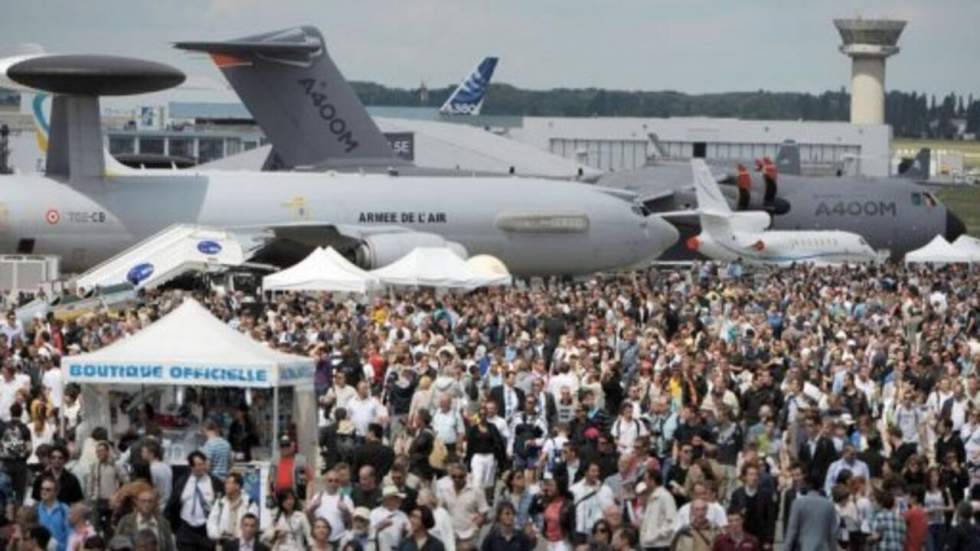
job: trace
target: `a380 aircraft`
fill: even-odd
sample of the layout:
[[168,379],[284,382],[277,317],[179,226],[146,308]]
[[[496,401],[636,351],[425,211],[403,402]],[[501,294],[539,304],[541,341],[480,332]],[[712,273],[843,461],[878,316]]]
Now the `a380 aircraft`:
[[[45,175],[6,175],[0,197],[0,251],[61,255],[65,271],[82,271],[174,223],[194,223],[266,236],[266,260],[294,261],[319,245],[331,245],[371,269],[391,262],[418,246],[457,245],[472,253],[497,255],[517,275],[582,274],[625,267],[653,259],[678,240],[676,228],[659,218],[646,216],[629,195],[575,183],[524,178],[419,178],[378,174],[219,172],[127,169],[112,160],[103,149],[98,96],[153,92],[179,84],[185,78],[179,70],[162,64],[115,56],[35,55],[0,60],[0,86],[25,91],[44,91],[54,94]],[[339,126],[348,124],[328,81],[294,82],[300,98],[319,116],[331,115],[338,140],[348,133]],[[300,67],[325,54],[322,42],[296,48],[295,44],[263,55],[274,63]],[[349,134],[354,144],[362,137]]]
[[499,59],[495,57],[485,57],[477,67],[457,88],[447,99],[440,109],[441,113],[447,115],[479,115],[493,74]]

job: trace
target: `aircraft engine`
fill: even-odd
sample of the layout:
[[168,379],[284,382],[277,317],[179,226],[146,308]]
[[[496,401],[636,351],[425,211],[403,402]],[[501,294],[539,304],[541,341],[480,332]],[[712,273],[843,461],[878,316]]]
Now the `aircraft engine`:
[[411,232],[407,233],[392,233],[373,235],[364,238],[361,245],[355,250],[355,263],[365,269],[375,269],[392,263],[418,247],[447,247],[464,259],[468,258],[468,253],[463,245],[453,241],[449,241],[436,234],[421,232]]

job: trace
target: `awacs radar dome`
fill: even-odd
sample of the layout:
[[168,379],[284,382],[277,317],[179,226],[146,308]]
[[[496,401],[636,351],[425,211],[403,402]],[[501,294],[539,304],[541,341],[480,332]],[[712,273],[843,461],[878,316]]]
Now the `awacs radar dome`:
[[56,94],[98,96],[131,95],[159,91],[177,86],[185,80],[185,75],[179,70],[168,65],[134,58],[100,55],[40,55],[15,62],[6,67],[2,78],[30,88]]

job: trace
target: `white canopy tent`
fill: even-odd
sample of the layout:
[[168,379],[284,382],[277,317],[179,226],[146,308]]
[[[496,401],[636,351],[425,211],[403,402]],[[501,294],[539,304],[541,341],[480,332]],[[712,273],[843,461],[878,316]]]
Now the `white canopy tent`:
[[[226,387],[249,389],[271,389],[273,397],[272,456],[277,454],[276,442],[279,432],[279,395],[281,387],[293,388],[293,421],[301,433],[298,438],[301,450],[306,457],[315,457],[317,421],[313,387],[314,361],[310,358],[282,353],[254,340],[230,327],[193,299],[188,299],[183,304],[151,325],[129,337],[91,353],[64,357],[63,362],[67,381],[81,384],[83,389],[102,388],[105,394],[111,387],[160,386]],[[92,414],[108,426],[108,400],[96,398],[95,402],[86,402],[87,413]],[[93,403],[99,404],[104,410],[100,413]]]
[[470,269],[479,275],[488,276],[511,276],[507,267],[498,257],[487,255],[476,255],[467,259],[466,262]]
[[449,248],[441,247],[418,247],[395,262],[370,272],[387,285],[431,287],[450,289],[461,289],[470,290],[485,286],[508,285],[512,282],[509,275],[480,274],[473,271],[464,260]]
[[920,263],[940,264],[959,263],[967,263],[971,261],[970,256],[954,247],[941,235],[937,235],[934,239],[924,246],[918,249],[905,254],[905,264]]
[[973,262],[980,262],[980,239],[965,234],[958,237],[952,244],[953,247],[959,251],[969,256]]
[[382,286],[377,277],[353,264],[331,247],[325,249],[318,247],[306,258],[290,268],[267,276],[263,278],[263,289],[267,291],[333,291],[365,294]]

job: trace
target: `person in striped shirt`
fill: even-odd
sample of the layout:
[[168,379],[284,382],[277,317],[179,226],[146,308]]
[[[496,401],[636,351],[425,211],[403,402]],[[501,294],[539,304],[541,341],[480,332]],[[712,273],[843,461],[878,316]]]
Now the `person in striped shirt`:
[[207,438],[201,449],[208,461],[211,474],[222,481],[226,478],[229,472],[231,464],[231,448],[230,444],[226,439],[222,437],[220,428],[214,420],[208,420],[204,426],[204,431]]

